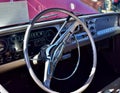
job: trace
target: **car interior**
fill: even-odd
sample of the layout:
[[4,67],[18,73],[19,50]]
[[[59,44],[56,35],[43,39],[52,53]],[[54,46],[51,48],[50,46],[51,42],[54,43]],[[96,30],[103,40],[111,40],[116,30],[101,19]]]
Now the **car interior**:
[[101,13],[89,14],[77,14],[68,10],[61,8],[49,8],[37,14],[31,21],[24,24],[13,25],[2,27],[0,27],[0,93],[59,93],[57,92],[64,93],[97,93],[120,93],[120,45],[120,13],[118,12]]

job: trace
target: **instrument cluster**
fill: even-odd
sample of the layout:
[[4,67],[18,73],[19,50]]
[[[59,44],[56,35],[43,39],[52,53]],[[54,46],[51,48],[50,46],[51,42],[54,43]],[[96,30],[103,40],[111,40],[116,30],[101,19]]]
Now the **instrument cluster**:
[[[0,37],[0,65],[3,64],[8,63],[12,61],[19,60],[17,59],[22,59],[23,57],[23,44],[24,36],[25,32],[20,32],[16,33],[13,33],[8,35],[4,35]],[[41,47],[46,44],[49,44],[52,40],[55,35],[56,35],[57,31],[58,30],[54,27],[49,27],[45,28],[32,30],[29,37],[29,41],[28,46],[29,54],[30,56],[35,54],[39,52]]]

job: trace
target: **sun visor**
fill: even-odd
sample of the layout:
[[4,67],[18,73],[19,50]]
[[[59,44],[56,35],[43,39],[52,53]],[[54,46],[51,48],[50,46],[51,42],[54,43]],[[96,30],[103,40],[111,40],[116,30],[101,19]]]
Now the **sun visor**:
[[27,1],[15,1],[13,2],[4,2],[0,3],[0,27],[2,27],[12,25],[24,23],[29,22],[29,18],[28,11]]

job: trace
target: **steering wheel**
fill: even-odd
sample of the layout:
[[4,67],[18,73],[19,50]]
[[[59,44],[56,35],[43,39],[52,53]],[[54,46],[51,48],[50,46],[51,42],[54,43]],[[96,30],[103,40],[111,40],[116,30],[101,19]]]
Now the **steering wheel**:
[[[40,13],[32,20],[27,29],[24,38],[24,43],[23,47],[25,60],[27,67],[31,76],[37,85],[45,91],[51,93],[58,93],[58,92],[51,89],[50,87],[51,79],[53,78],[53,74],[57,64],[61,58],[63,51],[65,47],[66,41],[69,40],[72,35],[74,36],[74,33],[75,29],[78,25],[82,25],[86,32],[90,41],[92,47],[93,55],[93,62],[90,74],[88,78],[82,87],[81,87],[74,91],[71,92],[74,93],[78,93],[82,92],[88,87],[92,80],[94,76],[96,69],[97,59],[97,55],[95,43],[93,38],[89,30],[88,29],[80,19],[72,13],[67,10],[59,8],[51,8],[46,10],[45,10]],[[42,52],[44,56],[45,60],[44,78],[43,84],[41,81],[40,81],[34,72],[32,67],[30,63],[30,59],[28,53],[28,42],[31,30],[32,30],[34,26],[36,21],[43,17],[43,15],[51,12],[58,12],[63,13],[67,15],[69,15],[68,16],[62,26],[59,30],[55,37],[53,38],[52,42],[48,45],[47,45],[42,48]],[[74,20],[71,26],[61,35],[59,35],[61,31],[61,30],[67,23],[69,19]],[[77,39],[76,37],[76,39],[78,51],[79,53],[79,43]],[[36,54],[38,60],[39,60],[38,56],[41,56],[41,54],[40,52],[37,56]],[[75,70],[76,72],[76,69]]]

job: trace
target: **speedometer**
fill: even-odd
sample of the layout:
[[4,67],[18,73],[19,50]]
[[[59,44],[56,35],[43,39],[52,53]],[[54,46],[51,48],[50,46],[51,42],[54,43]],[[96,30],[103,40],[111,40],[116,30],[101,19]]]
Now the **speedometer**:
[[45,37],[47,42],[50,43],[56,34],[55,31],[50,29],[51,30],[49,30],[45,33]]

